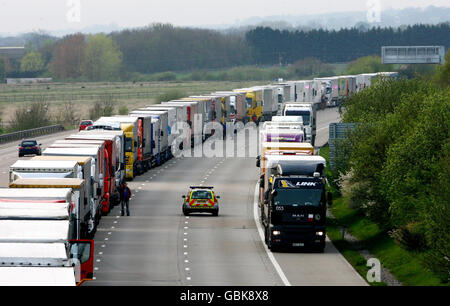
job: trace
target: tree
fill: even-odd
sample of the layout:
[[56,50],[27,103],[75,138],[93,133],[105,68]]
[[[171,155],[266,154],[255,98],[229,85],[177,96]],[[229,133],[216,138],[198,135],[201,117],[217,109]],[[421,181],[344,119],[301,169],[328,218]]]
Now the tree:
[[17,108],[12,119],[9,124],[9,128],[13,131],[18,131],[36,128],[50,125],[51,121],[49,117],[49,110],[47,105],[44,99],[39,99],[34,102],[30,105]]
[[50,70],[55,77],[64,79],[71,78],[79,78],[82,74],[82,67],[85,55],[85,48],[86,44],[84,35],[80,33],[76,34],[70,35],[63,38],[54,49],[52,61],[50,63]]
[[381,51],[381,46],[396,45],[450,45],[450,23],[443,23],[436,25],[418,25],[410,26],[400,29],[374,27],[369,29],[345,28],[337,31],[320,29],[307,31],[299,30],[295,31],[277,30],[266,27],[260,27],[246,32],[246,40],[258,64],[277,64],[281,55],[285,61],[292,63],[298,60],[313,57],[328,63],[348,62],[361,57],[372,55]]
[[0,57],[0,78],[4,79],[11,70],[12,70],[11,65],[9,59],[7,55],[2,56],[4,57]]
[[29,72],[34,73],[43,70],[44,66],[44,61],[41,54],[38,52],[30,52],[25,55],[21,61],[21,63],[20,68],[21,72]]
[[250,51],[244,38],[236,34],[225,34],[211,30],[175,27],[169,24],[154,24],[146,28],[126,30],[111,34],[112,39],[119,45],[123,55],[123,65],[125,70],[142,73],[150,73],[170,71],[179,71],[213,69],[245,65],[251,63]]
[[83,70],[83,75],[92,81],[109,80],[118,80],[122,61],[122,53],[115,42],[110,38],[102,34],[96,34],[98,35],[89,36],[87,40]]
[[436,77],[437,83],[441,85],[442,87],[449,86],[450,84],[450,49],[446,54],[445,58],[445,62],[443,66],[439,66],[437,69],[436,73]]
[[1,79],[5,78],[6,74],[6,63],[5,59],[0,57],[0,82],[4,81]]
[[347,72],[348,75],[355,75],[365,73],[371,73],[387,71],[394,71],[393,65],[384,65],[381,61],[381,57],[377,56],[367,56],[365,57],[359,58],[354,61],[350,62]]
[[56,46],[56,42],[48,38],[38,50],[40,54],[41,54],[44,61],[44,65],[47,66],[50,62],[52,59],[54,50]]
[[315,58],[307,58],[303,60],[296,61],[291,68],[293,74],[299,78],[308,77],[322,77],[328,75],[334,75],[334,70],[332,66],[328,64],[326,64]]

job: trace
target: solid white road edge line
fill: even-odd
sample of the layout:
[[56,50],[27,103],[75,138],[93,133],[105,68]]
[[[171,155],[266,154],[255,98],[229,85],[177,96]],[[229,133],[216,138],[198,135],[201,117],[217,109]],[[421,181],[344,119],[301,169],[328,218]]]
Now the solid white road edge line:
[[289,281],[285,275],[277,261],[270,250],[268,248],[264,240],[264,233],[261,225],[259,221],[258,206],[258,199],[259,189],[258,191],[259,184],[257,183],[255,188],[254,203],[254,220],[256,224],[259,235],[263,244],[265,250],[274,267],[285,286],[291,286],[290,282]]

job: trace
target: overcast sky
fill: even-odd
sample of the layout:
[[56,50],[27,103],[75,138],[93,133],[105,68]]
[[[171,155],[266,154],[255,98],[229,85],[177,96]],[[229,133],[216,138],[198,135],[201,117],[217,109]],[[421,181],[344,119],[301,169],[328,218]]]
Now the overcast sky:
[[[347,11],[367,11],[378,2],[382,10],[391,8],[398,9],[409,7],[425,7],[430,5],[450,7],[450,0],[369,0],[279,0],[0,0],[0,33],[18,33],[39,30],[55,31],[69,29],[80,29],[90,26],[116,24],[121,27],[135,27],[144,26],[156,22],[171,23],[175,25],[190,26],[232,24],[250,17],[261,17],[277,15],[288,15],[317,14]],[[80,3],[79,10],[76,3]]]

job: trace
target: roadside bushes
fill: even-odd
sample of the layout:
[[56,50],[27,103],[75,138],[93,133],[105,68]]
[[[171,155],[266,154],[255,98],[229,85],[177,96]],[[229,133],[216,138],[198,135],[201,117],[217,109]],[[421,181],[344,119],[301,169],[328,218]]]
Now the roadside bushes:
[[79,123],[80,117],[79,111],[76,107],[73,101],[66,101],[62,106],[56,114],[55,119],[57,123],[62,125],[67,128],[72,128]]
[[39,101],[31,104],[27,106],[23,106],[19,108],[17,108],[9,124],[9,130],[14,131],[18,131],[31,129],[51,125],[51,120],[49,116],[48,109],[48,105],[43,101]]
[[103,94],[93,105],[89,110],[89,118],[94,121],[103,116],[111,116],[115,113],[114,112],[116,101],[113,95],[114,94]]
[[394,81],[382,80],[374,86],[354,96],[345,102],[341,110],[344,122],[358,123],[358,127],[346,141],[347,152],[340,163],[339,175],[351,174],[349,179],[351,188],[347,188],[354,205],[386,232],[390,231],[392,237],[406,248],[419,252],[429,267],[443,279],[449,276],[450,240],[450,211],[448,201],[450,194],[449,190],[450,170],[449,156],[450,146],[449,132],[450,128],[450,90],[449,86],[442,88],[429,81],[420,79]]

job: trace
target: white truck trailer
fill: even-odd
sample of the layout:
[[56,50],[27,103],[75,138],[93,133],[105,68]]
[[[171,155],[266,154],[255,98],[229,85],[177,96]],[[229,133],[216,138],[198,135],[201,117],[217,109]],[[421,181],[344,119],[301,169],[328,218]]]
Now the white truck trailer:
[[316,137],[317,111],[315,107],[314,108],[314,103],[285,103],[283,111],[283,116],[301,116],[303,119],[303,125],[305,128],[307,141],[311,143],[314,147]]
[[60,155],[65,158],[82,157],[92,157],[91,170],[91,178],[90,180],[92,188],[92,192],[95,200],[91,204],[91,213],[94,218],[96,224],[98,224],[102,214],[102,211],[105,194],[104,184],[105,162],[104,151],[102,151],[101,147],[95,146],[97,147],[66,147],[48,148],[43,151],[43,156],[47,156],[53,158],[59,158]]
[[[57,190],[48,189],[42,190],[34,189],[23,201],[24,195],[19,195],[16,190],[0,189],[0,286],[75,286],[93,278],[93,254],[94,244],[92,240],[79,240],[74,237],[70,221],[73,205],[63,196],[64,192],[68,194],[71,190],[55,189]],[[56,198],[63,200],[56,201],[51,197],[56,192]],[[39,197],[45,193],[47,197]]]
[[169,145],[169,136],[171,135],[171,131],[169,127],[169,120],[168,111],[164,111],[142,110],[136,110],[129,113],[130,116],[136,116],[138,117],[144,115],[148,115],[154,118],[159,119],[160,127],[160,154],[162,162],[163,162],[169,159],[171,155],[171,149]]

